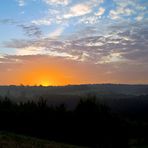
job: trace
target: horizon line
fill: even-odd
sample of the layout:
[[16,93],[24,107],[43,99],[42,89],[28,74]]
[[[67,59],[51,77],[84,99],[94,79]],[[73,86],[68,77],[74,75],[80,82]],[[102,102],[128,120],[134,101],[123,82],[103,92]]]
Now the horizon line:
[[4,86],[9,87],[15,86],[16,87],[60,87],[75,86],[90,85],[148,85],[148,83],[83,83],[81,84],[73,84],[59,85],[50,85],[46,86],[39,84],[41,85],[27,85],[21,84],[19,85],[15,84],[17,85],[13,84],[3,85],[4,84],[1,85],[0,83],[0,87]]

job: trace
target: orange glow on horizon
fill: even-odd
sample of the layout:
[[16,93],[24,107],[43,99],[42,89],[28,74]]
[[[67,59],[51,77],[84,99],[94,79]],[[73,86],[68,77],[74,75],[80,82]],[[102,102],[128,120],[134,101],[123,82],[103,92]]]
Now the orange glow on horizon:
[[[129,79],[124,75],[122,75],[122,80],[121,77],[121,72],[120,74],[112,72],[111,73],[107,73],[105,67],[100,65],[99,66],[89,63],[82,62],[78,62],[73,60],[58,58],[60,57],[40,56],[35,56],[29,57],[31,56],[25,56],[27,57],[22,57],[22,63],[18,64],[16,63],[10,64],[12,65],[6,63],[4,68],[3,71],[0,71],[0,81],[0,85],[22,85],[20,84],[27,86],[27,85],[32,86],[40,86],[38,85],[47,86],[58,86],[69,85],[86,84],[107,83],[135,83],[134,79],[133,80],[133,81]],[[140,83],[143,81],[147,84],[147,81],[141,80],[138,81],[136,81],[136,83]]]
[[63,72],[59,72],[61,73],[59,74],[54,70],[42,69],[36,69],[38,70],[28,71],[26,73],[22,74],[22,78],[20,79],[22,79],[24,83],[22,84],[27,85],[35,85],[40,86],[38,85],[47,86],[63,85],[65,85],[66,80],[64,78],[63,74],[61,74]]

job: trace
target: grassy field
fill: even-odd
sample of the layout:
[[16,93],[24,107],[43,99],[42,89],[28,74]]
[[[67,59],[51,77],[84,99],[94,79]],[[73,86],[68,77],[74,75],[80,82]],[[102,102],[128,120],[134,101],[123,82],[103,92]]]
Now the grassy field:
[[22,136],[8,133],[2,132],[0,132],[0,148],[82,148],[82,147],[70,145],[60,143],[52,142],[44,140],[42,140],[34,138]]

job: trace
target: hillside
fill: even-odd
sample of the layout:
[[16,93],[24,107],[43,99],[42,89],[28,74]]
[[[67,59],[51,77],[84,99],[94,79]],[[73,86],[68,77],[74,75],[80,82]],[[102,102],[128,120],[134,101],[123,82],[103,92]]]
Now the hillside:
[[11,133],[0,132],[0,148],[82,148],[82,147],[70,145],[60,143],[45,141],[47,140],[42,140],[34,138],[22,136],[21,135],[9,134]]

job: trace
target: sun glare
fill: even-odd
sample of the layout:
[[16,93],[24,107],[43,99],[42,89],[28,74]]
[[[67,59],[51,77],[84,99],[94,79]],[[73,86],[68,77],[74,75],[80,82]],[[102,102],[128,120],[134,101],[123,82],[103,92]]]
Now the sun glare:
[[40,82],[40,85],[44,86],[48,86],[53,85],[52,83],[47,80],[44,80]]

